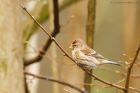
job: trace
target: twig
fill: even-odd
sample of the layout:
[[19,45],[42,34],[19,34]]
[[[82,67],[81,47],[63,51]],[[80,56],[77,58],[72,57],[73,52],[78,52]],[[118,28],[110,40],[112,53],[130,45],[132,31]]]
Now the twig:
[[81,93],[87,93],[81,89],[77,87],[72,85],[72,84],[67,83],[63,81],[58,80],[45,76],[37,75],[27,72],[23,72],[27,75],[32,76],[36,78],[49,81],[54,82],[67,86],[76,90],[80,92]]
[[140,78],[140,75],[131,75],[132,78]]
[[139,92],[140,92],[140,90],[137,89],[132,87],[129,87],[129,89]]
[[[39,22],[43,24],[46,20],[48,20],[49,17],[47,16],[49,15],[48,10],[48,3],[46,3],[46,4],[41,7],[40,6],[41,10],[37,12],[40,13],[37,15],[39,15],[37,19],[39,20]],[[31,38],[32,34],[34,34],[36,32],[37,28],[38,28],[36,24],[32,23],[32,27],[31,24],[28,28],[27,25],[24,30],[25,30],[24,40],[27,41]],[[75,3],[77,3],[82,1],[84,0],[63,0],[60,5],[59,10],[62,11],[66,9],[68,7],[74,4]],[[26,45],[25,43],[25,47],[26,49]]]
[[[50,38],[46,41],[46,43],[43,45],[43,47],[41,48],[41,50],[38,51],[38,54],[34,58],[31,58],[32,59],[26,60],[25,58],[24,61],[25,63],[24,63],[25,66],[28,66],[34,63],[40,62],[42,59],[46,51],[49,49],[50,45],[51,45],[52,41]],[[60,10],[64,9],[66,6],[71,5],[73,2],[78,2],[82,0],[66,0],[66,1],[64,1],[65,4],[64,5],[60,6]],[[55,30],[51,34],[52,37],[56,37],[59,34],[59,31]],[[59,23],[59,19],[58,18],[56,18],[56,21],[58,19],[58,23]],[[56,17],[60,15],[56,14]],[[56,11],[55,13],[57,13]],[[57,6],[54,6],[57,7]],[[55,8],[54,8],[55,9]],[[57,11],[57,10],[56,10]],[[55,19],[54,20],[55,20]],[[57,23],[56,24],[57,24]],[[61,27],[62,27],[62,26]],[[32,30],[33,30],[33,29]],[[43,53],[42,53],[43,52]]]
[[30,93],[27,82],[26,81],[25,74],[24,76],[24,83],[25,89],[25,93]]
[[125,88],[118,85],[112,84],[108,82],[101,79],[95,75],[93,75],[89,72],[77,64],[74,59],[70,56],[68,54],[59,44],[54,37],[51,36],[43,27],[31,14],[27,11],[25,7],[21,6],[25,11],[34,21],[43,31],[44,33],[48,35],[51,40],[57,45],[59,49],[63,52],[65,56],[69,58],[71,61],[72,59],[72,63],[73,62],[76,64],[83,70],[91,76],[98,80],[99,81],[106,84],[119,89],[122,90],[126,89]]
[[65,51],[58,43],[55,39],[55,38],[50,35],[43,27],[34,17],[30,14],[24,6],[21,6],[23,9],[34,21],[42,30],[44,33],[48,35],[50,39],[54,42],[65,55],[66,56],[70,59],[75,63],[77,63],[68,55],[67,51],[66,53]]
[[140,48],[140,44],[138,48],[136,51],[135,57],[134,58],[132,62],[128,68],[126,79],[125,87],[125,91],[123,92],[128,93],[129,85],[130,81],[130,77],[134,63],[135,63],[139,54]]
[[91,76],[95,78],[95,80],[97,80],[103,83],[116,88],[124,91],[126,89],[124,87],[114,84],[111,83],[103,80],[96,76],[97,75],[91,74],[91,73],[84,69],[83,70]]
[[[53,14],[54,18],[54,23],[53,21],[55,29],[54,30],[51,34],[50,36],[47,32],[47,35],[49,35],[49,37],[55,37],[60,31],[59,26],[60,28],[59,23],[59,11],[58,0],[54,0],[53,3],[53,12],[54,16]],[[37,56],[29,60],[25,60],[25,66],[27,66],[31,64],[35,63],[39,61],[44,57],[42,56],[46,53],[44,52],[47,51],[50,46],[52,42],[51,38],[49,38],[45,44],[43,46],[40,51],[39,51]],[[24,7],[23,9],[31,16]],[[42,28],[44,31],[45,32],[46,32],[44,28],[42,26]],[[32,17],[34,18],[33,15]],[[39,24],[38,21],[37,23]]]
[[[25,63],[24,64],[26,67],[34,63],[36,63],[40,61],[43,57],[44,53],[45,55],[45,50],[46,52],[49,48],[52,42],[53,41],[49,38],[46,42],[41,49],[40,51],[39,49],[37,56],[33,58],[28,60],[24,60]],[[54,37],[56,37],[56,35],[60,32],[53,32],[50,34]]]

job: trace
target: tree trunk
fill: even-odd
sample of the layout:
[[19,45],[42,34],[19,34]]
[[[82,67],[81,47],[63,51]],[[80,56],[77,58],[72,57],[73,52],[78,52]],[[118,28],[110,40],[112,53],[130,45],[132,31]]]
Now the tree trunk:
[[23,60],[22,41],[22,31],[20,22],[21,16],[21,9],[19,6],[20,1],[19,3],[17,0],[0,0],[1,4],[0,2],[0,93],[24,93],[23,70]]

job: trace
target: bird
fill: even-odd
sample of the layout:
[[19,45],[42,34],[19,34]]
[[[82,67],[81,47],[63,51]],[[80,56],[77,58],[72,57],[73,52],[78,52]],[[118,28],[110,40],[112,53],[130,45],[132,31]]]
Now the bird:
[[94,69],[100,65],[107,64],[111,64],[120,66],[121,65],[117,62],[115,62],[111,61],[100,54],[98,53],[87,45],[82,39],[78,38],[74,40],[71,44],[69,48],[73,49],[72,50],[72,57],[78,65],[79,65],[84,68],[89,70]]

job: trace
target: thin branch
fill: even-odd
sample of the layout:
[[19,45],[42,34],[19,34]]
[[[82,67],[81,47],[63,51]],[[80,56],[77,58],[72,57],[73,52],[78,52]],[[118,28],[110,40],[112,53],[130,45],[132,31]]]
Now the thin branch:
[[[99,69],[106,71],[113,73],[115,73],[121,76],[126,77],[127,74],[119,71],[115,71],[107,69],[101,68]],[[134,78],[140,78],[140,75],[138,74],[131,74],[131,77]]]
[[[42,47],[40,51],[39,49],[37,56],[33,58],[28,60],[24,60],[25,63],[24,64],[26,67],[34,63],[36,63],[42,60],[43,57],[45,53],[49,48],[52,42],[53,41],[49,38],[46,42]],[[56,37],[56,35],[60,32],[56,32],[54,30],[51,34],[51,36]]]
[[[49,17],[47,16],[49,15],[48,10],[48,3],[46,3],[46,4],[42,6],[40,11],[38,11],[39,15],[38,18],[37,18],[40,23],[44,23]],[[36,32],[37,28],[38,28],[36,24],[33,23],[31,27],[31,24],[28,28],[27,25],[24,30],[25,31],[24,35],[25,33],[24,40],[27,41],[31,38],[32,34]],[[60,11],[62,11],[68,7],[74,4],[83,1],[81,0],[63,0],[60,5],[60,9],[59,7]],[[25,46],[26,48],[26,45]]]
[[[37,55],[35,57],[28,60],[24,59],[24,65],[27,66],[28,66],[34,63],[40,62],[43,58],[43,57],[45,54],[45,53],[49,48],[52,42],[53,41],[49,38],[46,42],[41,49],[42,50],[39,50]],[[60,10],[64,9],[65,7],[74,3],[75,1],[75,3],[80,1],[82,0],[66,0],[65,2],[64,0],[64,5],[60,6]],[[58,15],[59,10],[56,10],[54,11],[56,14],[54,18],[55,21],[56,19],[56,21],[55,25],[59,23],[59,13]],[[51,34],[52,37],[56,37],[58,35],[60,31],[56,30],[54,30]],[[59,27],[58,25],[57,29]],[[59,6],[54,6],[57,7]],[[56,9],[55,7],[54,9]]]
[[24,76],[24,83],[25,89],[25,93],[30,93],[27,82],[26,81],[25,74]]
[[[45,29],[40,25],[44,32],[50,37],[47,41],[43,46],[40,51],[39,51],[37,56],[31,59],[26,61],[25,59],[25,66],[27,66],[34,63],[38,62],[42,59],[44,54],[45,54],[45,50],[46,52],[50,46],[52,42],[51,37],[55,37],[60,31],[59,26],[60,28],[59,23],[59,7],[58,0],[53,0],[53,15],[54,13],[53,17],[54,15],[54,20],[53,21],[55,29],[54,30],[51,34],[50,36],[49,33],[46,33]],[[31,16],[27,11],[25,8],[24,10]],[[39,25],[39,24],[37,21],[38,25]],[[33,15],[32,17],[34,18]]]
[[139,54],[140,50],[140,44],[138,48],[136,51],[135,57],[134,58],[132,62],[128,68],[126,79],[125,87],[125,91],[123,92],[128,93],[129,86],[131,73],[132,71],[133,66],[135,63]]
[[140,75],[131,75],[132,78],[140,78]]
[[140,92],[140,90],[137,89],[132,87],[129,87],[129,89],[139,92]]
[[72,84],[67,83],[63,81],[58,80],[45,76],[37,75],[27,72],[23,72],[27,75],[32,76],[36,78],[49,81],[54,82],[67,86],[80,92],[81,93],[87,93],[81,89],[77,87],[72,85]]
[[124,91],[126,89],[124,87],[114,84],[111,83],[103,80],[96,76],[97,75],[92,74],[86,70],[82,68],[83,70],[91,76],[95,78],[95,80],[97,80],[103,83],[116,88]]
[[34,17],[30,14],[24,6],[21,6],[23,9],[34,21],[42,30],[45,34],[49,36],[49,37],[58,47],[65,55],[66,56],[70,59],[75,63],[77,63],[68,55],[67,51],[66,53],[65,51],[58,43],[55,39],[55,38],[50,35],[43,27]]
[[119,89],[124,91],[125,89],[125,88],[118,85],[112,84],[109,82],[105,81],[101,79],[95,75],[93,75],[89,72],[77,64],[74,59],[70,56],[69,55],[59,44],[54,37],[51,36],[43,27],[31,14],[27,11],[25,7],[21,6],[23,9],[24,11],[25,9],[25,11],[34,21],[43,31],[43,32],[49,36],[49,37],[58,47],[64,54],[64,55],[70,59],[70,61],[71,59],[73,63],[74,62],[76,64],[83,70],[91,76],[98,80],[99,81],[106,84]]

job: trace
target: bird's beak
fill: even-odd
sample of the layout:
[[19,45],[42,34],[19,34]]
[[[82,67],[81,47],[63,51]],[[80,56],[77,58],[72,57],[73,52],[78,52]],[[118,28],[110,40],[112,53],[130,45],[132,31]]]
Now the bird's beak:
[[72,44],[68,47],[71,49],[73,48]]

